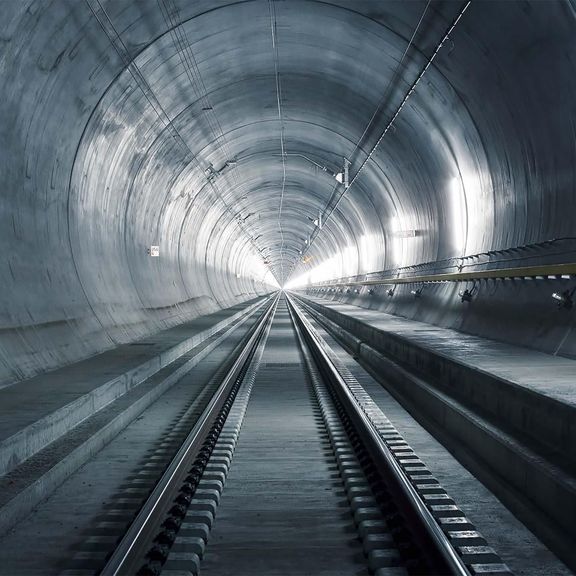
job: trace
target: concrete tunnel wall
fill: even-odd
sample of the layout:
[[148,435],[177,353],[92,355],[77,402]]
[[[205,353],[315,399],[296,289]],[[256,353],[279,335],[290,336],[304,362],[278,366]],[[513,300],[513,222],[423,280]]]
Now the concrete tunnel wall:
[[[144,0],[137,2],[3,0],[0,28],[0,126],[2,190],[0,194],[0,273],[3,289],[0,299],[0,384],[15,381],[275,289],[273,275],[281,284],[332,257],[347,254],[346,276],[575,234],[574,106],[576,89],[573,3],[569,2],[472,2],[365,168],[308,249],[305,241],[316,230],[312,221],[342,192],[333,177],[347,157],[353,175],[380,137],[384,127],[465,2],[276,1]],[[435,299],[384,304],[389,311],[524,343],[550,350],[571,325],[572,316],[548,314],[542,305],[534,323],[523,305],[533,300],[528,290],[497,287],[499,305],[493,309],[487,299],[482,312],[460,306],[452,288],[435,289]],[[454,243],[453,183],[465,197],[467,226],[465,243]],[[397,244],[392,221],[420,233]],[[145,254],[150,245],[160,245],[159,259]],[[374,250],[366,257],[367,241]]]

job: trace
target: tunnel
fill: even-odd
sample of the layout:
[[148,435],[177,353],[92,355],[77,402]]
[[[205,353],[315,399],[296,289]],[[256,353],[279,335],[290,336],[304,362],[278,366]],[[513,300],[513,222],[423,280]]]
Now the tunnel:
[[[570,574],[576,567],[574,520],[576,516],[576,339],[573,301],[576,291],[576,5],[573,0],[1,0],[0,5],[0,246],[0,415],[0,575],[65,574],[361,574]],[[179,497],[183,516],[150,530],[146,555],[111,569],[122,551],[134,553],[139,518],[159,509],[157,491],[183,451],[194,457],[197,477]],[[173,438],[177,413],[187,422],[170,455],[123,524],[103,511],[127,484],[137,460],[150,450],[152,429]],[[347,565],[324,497],[336,473],[351,506],[349,530],[360,531],[350,549],[367,564]],[[223,510],[220,533],[216,507],[206,531],[184,517],[194,509],[196,483],[206,481],[203,502],[213,498]],[[239,455],[236,478],[231,449],[222,478],[205,476],[211,451],[221,454],[217,438],[227,438]],[[391,554],[388,535],[374,536],[370,522],[393,523],[411,538]],[[356,454],[367,483],[358,497],[347,479],[346,454]],[[322,443],[311,423],[321,416],[331,448],[331,482],[324,478]],[[352,447],[343,448],[332,414],[339,414]],[[285,483],[268,510],[266,495],[278,486],[269,477]],[[406,438],[409,454],[404,460],[393,446]],[[427,464],[431,471],[415,472],[408,461]],[[461,506],[449,522],[445,506]],[[413,506],[424,508],[424,520],[414,518]],[[257,483],[264,501],[250,492]],[[284,452],[287,464],[271,458]]]

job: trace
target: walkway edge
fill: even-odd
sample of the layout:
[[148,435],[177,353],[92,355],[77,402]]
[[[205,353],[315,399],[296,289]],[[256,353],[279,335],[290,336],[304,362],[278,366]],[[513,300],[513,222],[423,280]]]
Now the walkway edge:
[[265,299],[253,304],[209,328],[188,338],[151,359],[117,376],[86,394],[58,409],[0,442],[0,476],[7,474],[23,462],[66,433],[81,422],[131,390],[190,350],[199,345],[218,332],[263,304]]

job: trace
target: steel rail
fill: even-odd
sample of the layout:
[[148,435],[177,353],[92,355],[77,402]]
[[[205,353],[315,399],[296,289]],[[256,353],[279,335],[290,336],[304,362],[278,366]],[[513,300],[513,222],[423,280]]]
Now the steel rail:
[[534,278],[553,279],[576,276],[576,263],[561,263],[563,264],[542,265],[523,267],[506,268],[477,271],[419,275],[402,277],[390,277],[379,279],[359,281],[328,281],[309,286],[309,288],[336,287],[362,286],[392,285],[422,283],[451,282],[459,282],[486,279],[521,279]]
[[470,572],[448,539],[408,478],[388,448],[372,421],[357,402],[344,379],[325,350],[323,341],[311,324],[294,303],[291,298],[287,296],[290,308],[298,322],[314,357],[325,376],[334,386],[333,388],[357,428],[358,432],[366,443],[380,472],[389,482],[389,490],[402,502],[402,509],[423,549],[424,554],[435,570],[441,570],[436,574],[448,574],[452,576],[470,576]]
[[151,543],[150,539],[157,533],[158,523],[162,521],[183,479],[187,475],[190,462],[201,447],[207,433],[245,365],[258,344],[267,324],[275,309],[280,294],[277,294],[254,327],[250,336],[217,390],[171,462],[137,515],[101,572],[99,576],[126,576],[135,574],[144,561],[143,556],[150,547]]

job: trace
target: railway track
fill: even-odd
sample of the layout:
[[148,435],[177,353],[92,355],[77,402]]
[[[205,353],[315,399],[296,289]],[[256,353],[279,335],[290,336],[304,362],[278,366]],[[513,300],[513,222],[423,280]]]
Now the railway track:
[[409,574],[501,574],[510,572],[382,412],[313,327],[302,310],[286,296],[275,297],[207,388],[203,403],[182,412],[181,422],[162,442],[172,448],[173,458],[151,456],[133,488],[133,498],[142,503],[120,540],[114,535],[101,535],[113,552],[63,571],[67,575],[165,575],[202,574],[218,576],[245,574],[371,574],[394,576]]

